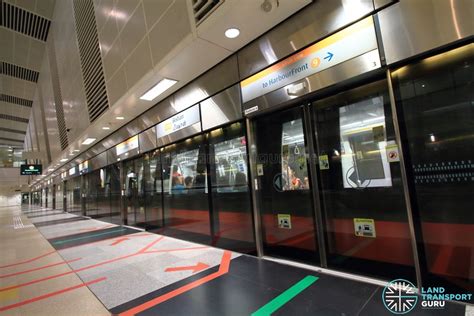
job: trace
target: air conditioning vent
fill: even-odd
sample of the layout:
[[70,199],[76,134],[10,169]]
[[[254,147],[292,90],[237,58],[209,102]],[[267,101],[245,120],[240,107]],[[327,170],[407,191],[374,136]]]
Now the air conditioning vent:
[[15,139],[8,138],[4,137],[0,137],[0,140],[14,142],[23,143],[23,141]]
[[62,96],[57,67],[57,63],[54,46],[54,41],[50,41],[47,45],[48,51],[48,56],[50,68],[51,77],[51,81],[53,90],[54,99],[56,114],[57,122],[59,133],[61,149],[63,150],[67,148],[68,144],[68,140],[65,121]]
[[23,34],[45,42],[46,42],[49,30],[51,23],[51,21],[38,15],[32,13],[23,9],[2,1],[1,2],[0,26],[2,26]]
[[212,14],[213,11],[217,9],[218,6],[222,4],[225,0],[192,0],[193,13],[194,15],[196,26],[198,25],[205,20],[208,16]]
[[93,4],[92,0],[73,0],[74,10],[75,24],[78,42],[82,72],[90,122],[94,121],[109,108],[104,74],[102,64],[96,23]]
[[13,121],[25,123],[28,123],[29,120],[24,118],[14,116],[5,114],[0,114],[0,119],[10,120]]
[[25,68],[12,64],[4,62],[0,62],[0,74],[8,75],[9,76],[24,80],[30,81],[36,83],[37,83],[39,75],[39,72]]
[[32,108],[33,102],[34,101],[29,100],[14,96],[4,94],[0,94],[0,101],[1,101],[5,102]]
[[26,132],[24,131],[13,129],[2,127],[0,127],[0,131],[8,132],[10,133],[14,133],[26,135]]

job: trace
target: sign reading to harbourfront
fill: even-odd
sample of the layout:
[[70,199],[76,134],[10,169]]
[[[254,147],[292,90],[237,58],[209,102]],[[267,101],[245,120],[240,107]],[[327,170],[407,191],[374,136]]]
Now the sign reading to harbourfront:
[[116,152],[117,156],[121,156],[120,155],[130,151],[139,147],[138,139],[138,135],[136,135],[117,145],[116,146]]
[[243,102],[246,102],[311,75],[368,52],[377,49],[377,44],[374,25],[372,17],[369,17],[334,34],[311,46],[250,77],[241,82],[241,89]]
[[42,165],[38,164],[23,164],[21,165],[20,166],[20,175],[41,175],[42,173]]
[[159,138],[168,135],[185,128],[193,125],[200,122],[199,108],[198,104],[185,110],[158,124],[157,123],[156,129],[157,137]]

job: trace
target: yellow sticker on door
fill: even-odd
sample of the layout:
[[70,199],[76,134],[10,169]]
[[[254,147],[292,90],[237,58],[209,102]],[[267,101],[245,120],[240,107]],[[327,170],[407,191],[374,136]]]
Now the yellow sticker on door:
[[278,227],[280,228],[287,229],[291,229],[291,215],[289,214],[279,214],[277,215],[278,221]]
[[366,237],[375,238],[376,236],[375,223],[373,219],[357,218],[353,219],[354,223],[354,227],[355,235],[359,237]]

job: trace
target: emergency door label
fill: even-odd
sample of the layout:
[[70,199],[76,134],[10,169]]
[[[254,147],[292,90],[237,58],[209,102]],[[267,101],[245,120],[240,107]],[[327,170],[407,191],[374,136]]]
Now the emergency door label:
[[287,214],[279,214],[277,215],[278,221],[278,227],[280,228],[287,229],[291,229],[291,215]]

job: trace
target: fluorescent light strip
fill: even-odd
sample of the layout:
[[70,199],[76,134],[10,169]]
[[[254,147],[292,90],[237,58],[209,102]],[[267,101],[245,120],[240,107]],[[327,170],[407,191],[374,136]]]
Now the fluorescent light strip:
[[178,82],[176,80],[164,78],[160,81],[153,87],[140,97],[140,99],[150,101],[154,100],[155,98],[167,90],[172,86]]
[[93,138],[89,138],[85,139],[82,143],[84,145],[89,145],[95,141],[97,139]]

